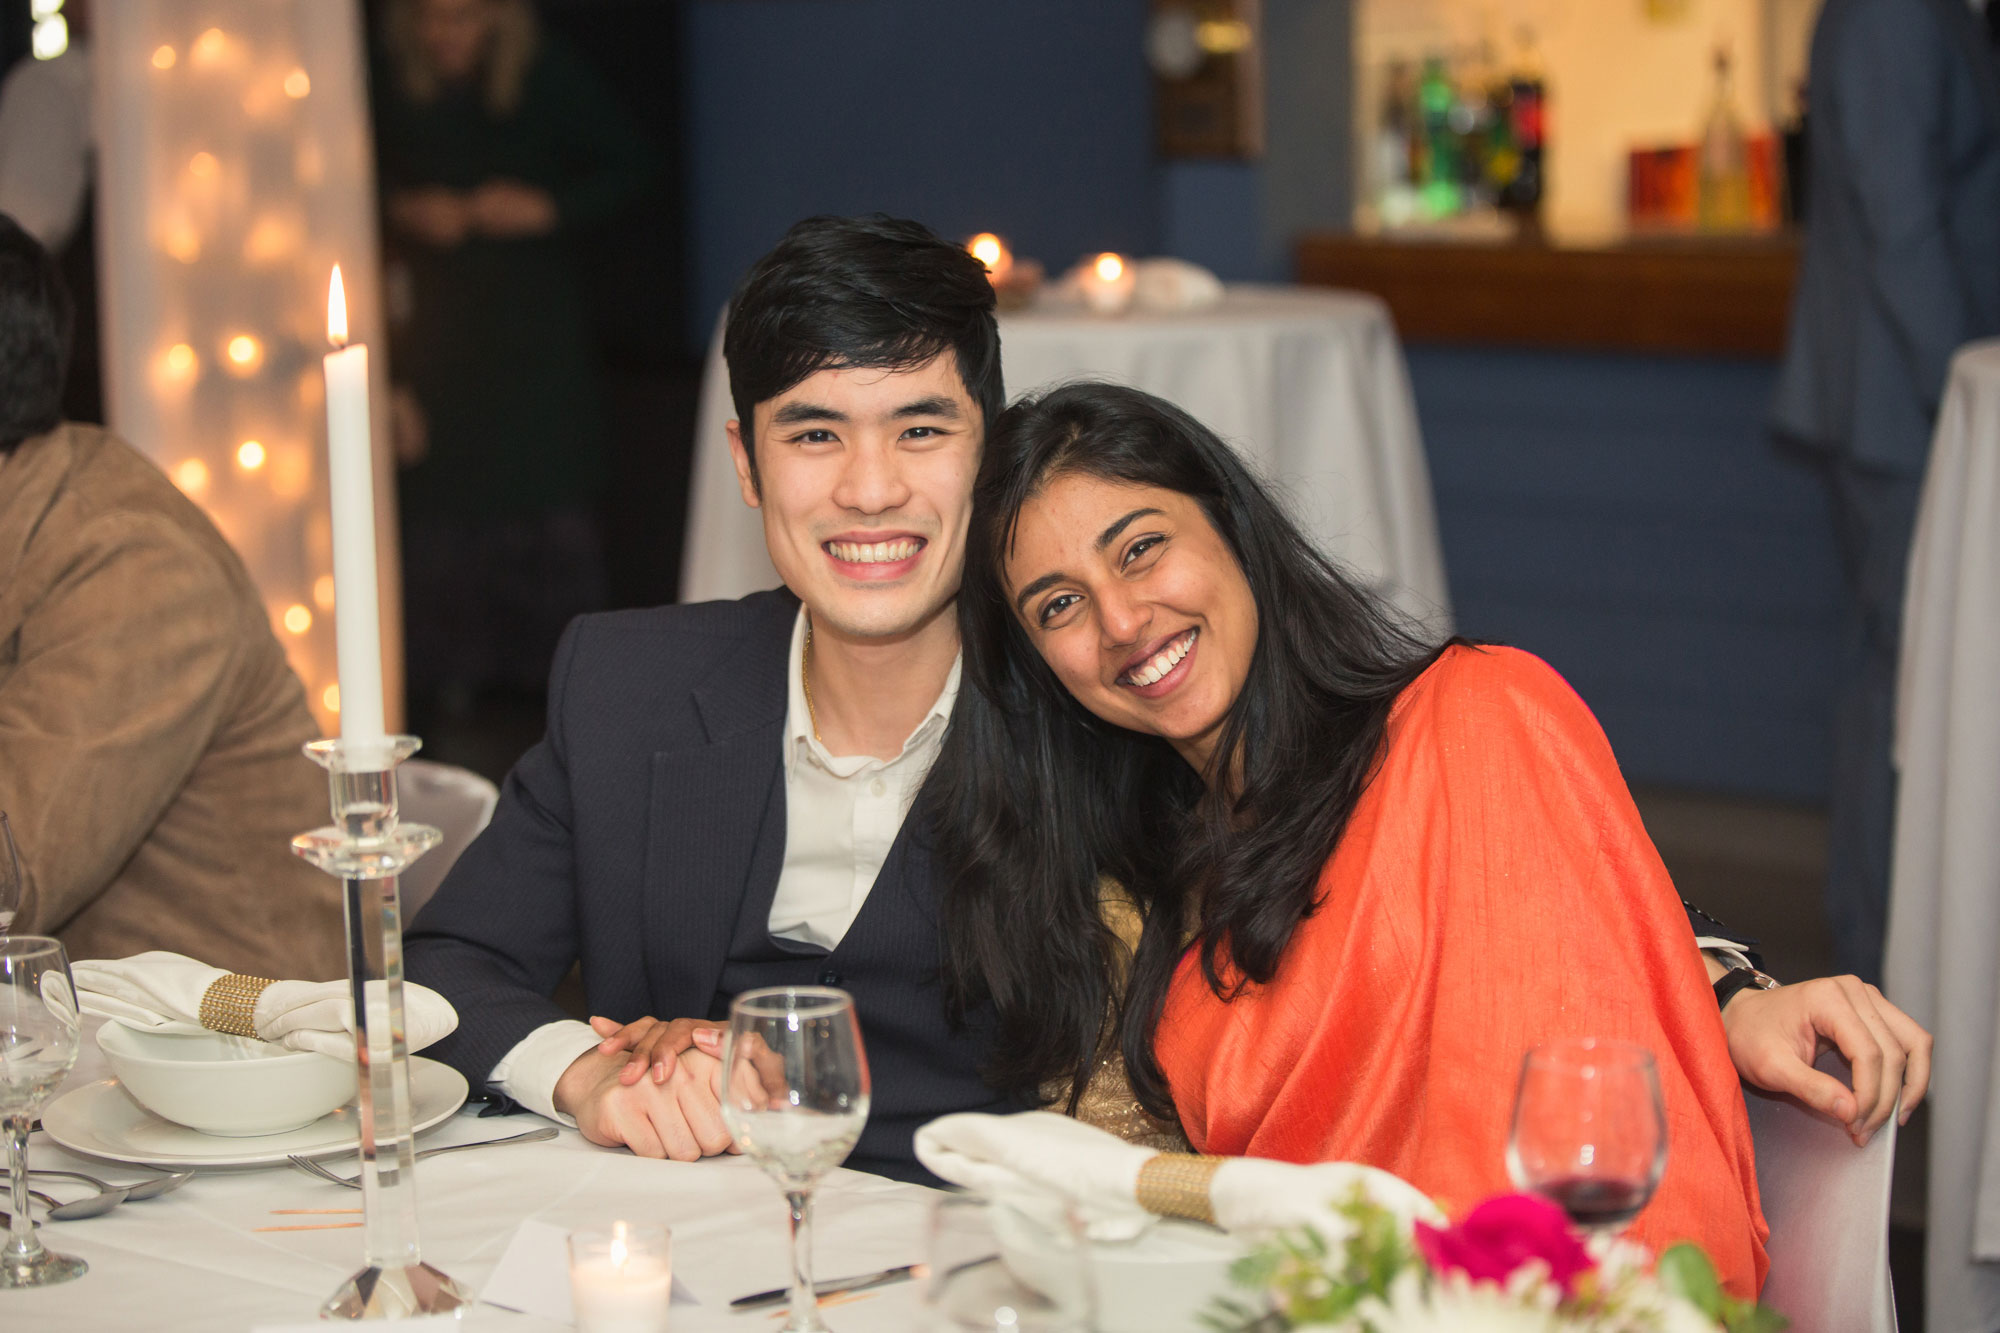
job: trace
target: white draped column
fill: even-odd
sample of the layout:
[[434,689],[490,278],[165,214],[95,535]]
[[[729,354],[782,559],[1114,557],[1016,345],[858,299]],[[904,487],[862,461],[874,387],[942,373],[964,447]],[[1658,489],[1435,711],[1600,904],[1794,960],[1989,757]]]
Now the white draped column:
[[117,0],[97,5],[94,35],[99,254],[107,409],[112,429],[156,460],[183,491],[204,507],[248,565],[324,730],[337,724],[323,380],[327,278],[335,262],[344,269],[354,338],[372,344],[377,500],[385,667],[391,730],[401,723],[401,633],[398,571],[364,36],[355,0]]

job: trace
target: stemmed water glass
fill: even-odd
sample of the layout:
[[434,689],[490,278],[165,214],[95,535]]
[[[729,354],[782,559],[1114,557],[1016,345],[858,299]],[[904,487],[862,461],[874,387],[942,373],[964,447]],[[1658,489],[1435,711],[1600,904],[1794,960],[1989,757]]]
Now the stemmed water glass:
[[1626,1042],[1581,1037],[1536,1046],[1523,1059],[1507,1153],[1508,1171],[1516,1187],[1546,1196],[1563,1207],[1574,1224],[1589,1231],[1615,1236],[1646,1206],[1661,1180],[1668,1153],[1666,1126],[1656,1065],[1649,1050]]
[[0,811],[0,938],[7,935],[19,910],[25,892],[24,877],[8,819],[5,811]]
[[0,1246],[0,1289],[50,1285],[78,1277],[88,1269],[83,1259],[51,1253],[42,1247],[30,1217],[27,1177],[27,1142],[31,1126],[44,1101],[74,1066],[80,1043],[81,1020],[66,954],[58,940],[38,936],[0,937],[0,1120],[8,1139],[13,1224],[4,1246]]
[[732,1003],[723,1057],[723,1118],[738,1147],[778,1183],[790,1206],[792,1247],[790,1316],[780,1333],[824,1333],[811,1274],[811,1198],[819,1179],[843,1161],[859,1139],[870,1107],[870,1078],[852,996],[829,987],[778,987],[745,992]]

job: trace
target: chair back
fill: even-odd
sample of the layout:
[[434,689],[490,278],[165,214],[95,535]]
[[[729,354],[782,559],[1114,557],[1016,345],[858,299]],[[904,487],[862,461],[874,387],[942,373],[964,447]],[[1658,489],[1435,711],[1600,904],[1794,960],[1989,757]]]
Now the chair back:
[[[1770,1268],[1761,1300],[1788,1318],[1797,1333],[1896,1333],[1897,1325],[1888,1260],[1889,1197],[1897,1127],[1893,1116],[1865,1147],[1856,1148],[1843,1127],[1792,1099],[1746,1089],[1762,1206],[1770,1231],[1768,1250]],[[1815,1066],[1852,1086],[1848,1063],[1835,1050],[1820,1056]]]
[[406,926],[434,893],[459,856],[488,823],[497,803],[498,791],[493,782],[465,768],[423,760],[409,760],[397,770],[400,818],[437,827],[444,836],[440,844],[405,871],[401,878],[402,917]]

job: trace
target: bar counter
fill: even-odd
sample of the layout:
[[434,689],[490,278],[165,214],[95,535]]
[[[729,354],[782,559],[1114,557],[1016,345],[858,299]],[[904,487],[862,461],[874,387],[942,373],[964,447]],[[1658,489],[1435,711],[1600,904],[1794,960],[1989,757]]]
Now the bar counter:
[[1554,243],[1544,240],[1477,241],[1320,233],[1305,235],[1298,243],[1297,266],[1300,282],[1370,292],[1388,303],[1400,335],[1407,342],[1650,353],[1777,358],[1783,346],[1797,261],[1797,244],[1792,235],[1638,237],[1595,244]]

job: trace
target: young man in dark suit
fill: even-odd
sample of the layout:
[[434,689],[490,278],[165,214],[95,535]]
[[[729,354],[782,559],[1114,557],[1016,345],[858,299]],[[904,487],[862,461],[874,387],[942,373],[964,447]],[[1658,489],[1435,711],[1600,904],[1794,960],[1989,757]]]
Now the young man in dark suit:
[[[983,1033],[950,1027],[940,986],[936,907],[921,821],[905,819],[940,745],[959,682],[953,609],[983,432],[1004,399],[991,287],[978,261],[914,223],[877,218],[804,221],[749,272],[734,297],[724,344],[736,412],[729,439],[745,501],[761,511],[771,556],[787,587],[740,600],[583,617],[567,631],[552,671],[547,735],[510,774],[490,829],[466,851],[408,934],[407,972],[457,1005],[460,1028],[428,1052],[532,1110],[573,1121],[591,1141],[686,1160],[729,1148],[715,1097],[715,1031],[734,995],[759,985],[819,983],[854,993],[874,1076],[870,1121],[850,1166],[922,1180],[910,1143],[919,1124],[952,1111],[1019,1109],[982,1081]],[[1824,981],[1735,996],[1724,1011],[1737,1063],[1761,1084],[1804,1091],[1853,1119],[1881,1123],[1905,1079],[1903,1049],[1862,992]],[[1879,1051],[1861,1098],[1811,1082],[1814,1033],[1839,1029],[1842,1049]],[[571,1019],[549,996],[577,964],[595,1027]]]

